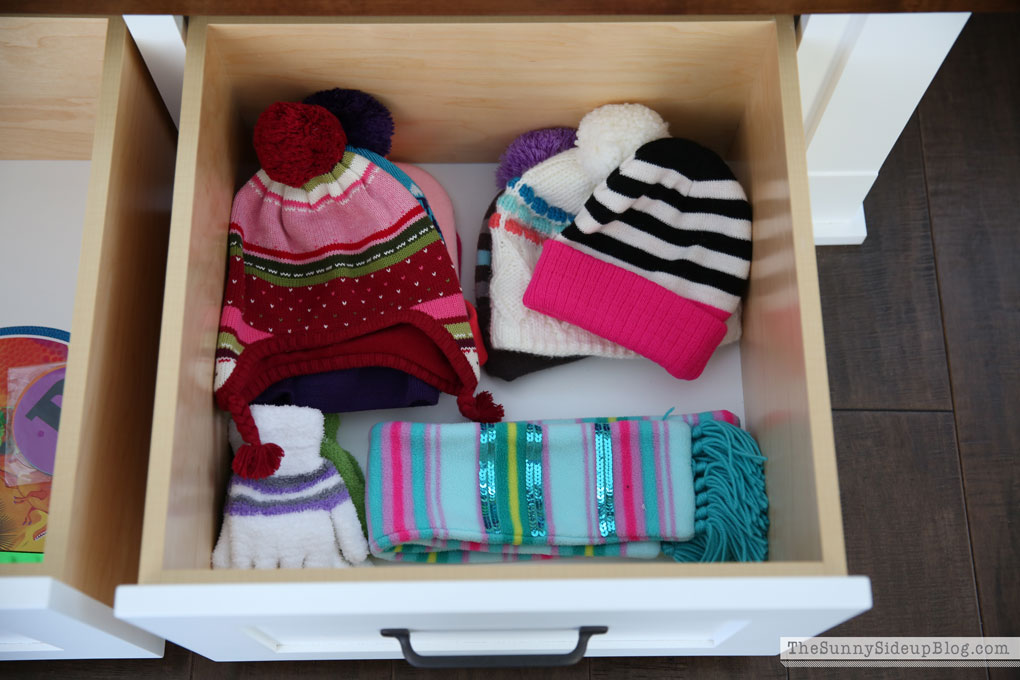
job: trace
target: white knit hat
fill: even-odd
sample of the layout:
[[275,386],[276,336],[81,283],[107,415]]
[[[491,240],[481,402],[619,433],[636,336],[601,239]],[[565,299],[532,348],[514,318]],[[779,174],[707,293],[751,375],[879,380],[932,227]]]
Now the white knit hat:
[[498,200],[489,224],[492,241],[492,276],[490,290],[492,311],[490,335],[493,348],[550,356],[590,355],[622,358],[635,356],[632,352],[578,327],[529,310],[523,306],[523,296],[539,258],[543,242],[555,236],[569,225],[596,185],[582,169],[579,160],[579,150],[575,148],[561,153],[525,172],[522,177],[512,179]]
[[553,156],[509,181],[489,222],[492,240],[492,275],[490,290],[492,308],[491,343],[494,348],[548,356],[585,355],[624,358],[636,357],[633,352],[578,327],[527,309],[522,300],[546,239],[553,238],[571,223],[597,185],[625,158],[646,142],[668,136],[668,125],[657,113],[640,104],[614,104],[601,107],[587,114],[579,124],[576,147]]
[[586,330],[525,308],[523,302],[524,292],[542,253],[542,244],[567,227],[601,181],[625,158],[647,142],[669,136],[668,125],[657,112],[640,104],[608,104],[586,114],[578,124],[576,146],[536,165],[508,182],[489,224],[492,234],[493,277],[490,286],[492,305],[492,348],[556,357],[581,355],[620,358],[634,358],[634,353]]

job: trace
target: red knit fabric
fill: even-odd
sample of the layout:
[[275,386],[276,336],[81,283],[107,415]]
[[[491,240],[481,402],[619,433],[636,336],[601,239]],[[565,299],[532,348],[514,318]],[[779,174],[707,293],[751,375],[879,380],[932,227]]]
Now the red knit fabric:
[[[465,416],[498,421],[503,410],[485,395],[472,395],[478,383],[478,353],[460,285],[449,254],[433,222],[408,190],[384,171],[357,153],[346,153],[314,179],[294,176],[285,182],[302,181],[301,187],[287,189],[263,167],[235,196],[228,238],[227,278],[216,353],[216,403],[231,412],[246,446],[236,465],[247,473],[262,474],[272,466],[275,452],[260,442],[256,426],[249,423],[247,404],[274,383],[289,377],[371,366],[398,369],[456,397]],[[284,153],[263,158],[265,148],[260,147],[260,159],[278,172],[297,172],[305,155]],[[266,112],[266,132],[282,120],[287,131],[292,117],[318,115],[279,105]]]
[[330,171],[343,155],[348,140],[337,118],[323,107],[289,102],[279,102],[268,107],[257,119],[254,134],[254,146],[261,165],[272,180],[294,187],[300,187],[313,178]]
[[479,365],[484,366],[488,360],[488,355],[484,343],[480,340],[482,336],[479,323],[478,316],[476,309],[473,304],[465,300],[469,322],[471,326],[472,333],[477,343],[477,349],[479,357]]
[[279,336],[266,339],[252,345],[239,357],[237,366],[228,381],[216,394],[219,407],[242,416],[234,418],[245,441],[257,441],[248,435],[244,414],[248,402],[275,382],[291,376],[367,366],[379,366],[398,369],[415,376],[445,392],[459,395],[476,383],[470,368],[463,362],[450,362],[450,355],[458,350],[452,337],[442,331],[423,314],[412,310],[404,310],[387,321],[381,316],[357,327]]
[[[241,256],[230,257],[226,304],[244,308],[244,321],[252,327],[274,335],[358,327],[373,317],[385,317],[432,299],[461,295],[461,288],[445,247],[440,242],[424,248],[412,258],[406,259],[366,276],[355,278],[337,278],[312,286],[288,287],[273,285],[253,274],[246,274]],[[468,321],[466,309],[463,321]],[[241,229],[235,223],[232,228]]]

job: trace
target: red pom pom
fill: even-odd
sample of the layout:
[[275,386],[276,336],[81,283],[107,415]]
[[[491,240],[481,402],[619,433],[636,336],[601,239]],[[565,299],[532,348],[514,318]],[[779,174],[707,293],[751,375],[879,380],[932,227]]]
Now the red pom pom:
[[259,116],[254,133],[254,146],[261,166],[272,180],[294,187],[300,187],[313,178],[330,171],[343,156],[347,141],[344,131],[336,117],[323,107],[289,102],[279,102],[270,106]]
[[257,446],[249,444],[242,445],[236,452],[233,460],[232,469],[238,476],[248,479],[260,479],[270,476],[279,468],[283,453],[282,448],[276,444],[266,443]]
[[484,390],[477,395],[463,394],[458,397],[458,407],[463,415],[473,421],[491,423],[500,422],[504,416],[504,410],[502,406],[495,403],[491,393]]

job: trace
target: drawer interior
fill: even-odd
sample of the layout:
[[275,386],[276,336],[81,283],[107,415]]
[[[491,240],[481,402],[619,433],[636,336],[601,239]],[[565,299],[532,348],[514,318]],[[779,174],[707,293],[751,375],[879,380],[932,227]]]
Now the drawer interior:
[[[46,532],[45,554],[42,563],[0,565],[0,576],[40,575],[53,577],[101,601],[112,605],[115,586],[136,581],[154,384],[176,131],[121,18],[3,17],[0,26],[0,170],[19,181],[0,190],[33,182],[50,187],[38,207],[38,227],[53,231],[50,238],[73,241],[59,245],[78,274],[66,273],[67,320],[57,325],[70,329],[70,342]],[[34,247],[29,268],[65,267],[65,262],[41,256]],[[16,254],[19,235],[13,230],[3,238]],[[53,225],[53,207],[43,202],[61,203],[60,223]],[[32,229],[33,221],[7,224],[11,230]]]
[[[770,562],[759,564],[695,564],[581,561],[494,565],[438,565],[304,572],[301,580],[374,580],[557,577],[846,574],[845,560],[808,195],[792,22],[788,16],[726,20],[648,18],[631,20],[489,19],[332,21],[197,19],[190,28],[143,542],[140,582],[294,581],[294,571],[211,571],[208,559],[219,528],[231,453],[226,444],[226,417],[213,408],[213,356],[223,289],[227,229],[234,191],[257,169],[250,140],[257,114],[275,100],[297,101],[320,88],[357,87],[378,96],[391,110],[397,123],[391,159],[423,164],[443,180],[457,207],[474,205],[456,216],[464,247],[463,281],[472,281],[475,225],[495,191],[490,168],[458,164],[493,163],[513,137],[532,128],[576,124],[588,110],[609,102],[641,102],[662,113],[675,133],[711,146],[730,162],[754,206],[754,254],[740,345],[720,352],[702,378],[690,384],[674,380],[647,363],[587,360],[513,383],[482,379],[513,418],[664,413],[672,405],[682,411],[727,408],[737,411],[768,457],[767,482],[771,505]],[[363,460],[370,424],[395,415],[417,420],[461,420],[445,396],[434,410],[348,414],[341,428],[341,441]],[[580,373],[597,369],[606,385],[628,373],[620,390],[579,390]],[[470,175],[485,175],[488,188],[468,186]]]

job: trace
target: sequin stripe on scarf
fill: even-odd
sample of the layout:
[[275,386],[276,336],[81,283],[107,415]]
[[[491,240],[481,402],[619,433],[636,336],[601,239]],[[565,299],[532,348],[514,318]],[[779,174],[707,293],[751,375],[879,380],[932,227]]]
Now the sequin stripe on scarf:
[[482,517],[486,531],[490,534],[500,534],[500,525],[497,510],[495,460],[496,425],[491,423],[479,423],[479,488]]
[[543,468],[542,464],[543,450],[543,438],[542,425],[535,423],[528,423],[526,427],[525,478],[526,490],[527,514],[531,538],[542,538],[546,536],[546,527],[543,494]]
[[599,532],[603,538],[616,537],[616,528],[614,501],[613,472],[613,449],[611,428],[607,422],[596,422],[594,426],[594,433],[596,460],[596,498],[598,514]]

